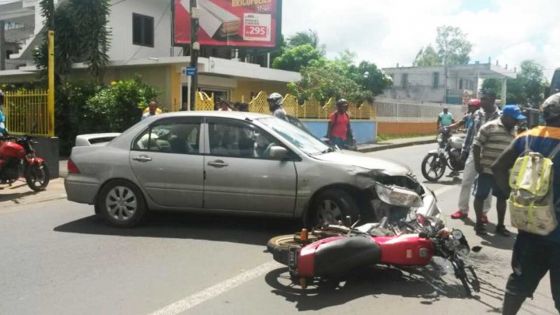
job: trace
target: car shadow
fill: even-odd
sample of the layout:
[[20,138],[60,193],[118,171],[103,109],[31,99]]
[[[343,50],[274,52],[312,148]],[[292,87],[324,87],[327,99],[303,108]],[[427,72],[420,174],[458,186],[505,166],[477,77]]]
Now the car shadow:
[[460,184],[462,180],[460,177],[450,177],[452,178],[448,178],[445,180],[439,180],[434,182],[426,180],[425,180],[421,183],[426,184],[436,184],[447,185],[447,186]]
[[[304,290],[297,286],[291,286],[287,268],[281,268],[269,272],[265,277],[265,281],[272,289],[272,293],[284,298],[289,302],[294,303],[297,311],[316,311],[343,304],[353,300],[365,297],[381,298],[381,295],[394,295],[409,298],[417,298],[420,304],[429,305],[436,303],[443,297],[455,299],[468,299],[461,284],[444,280],[427,269],[416,273],[394,269],[375,269],[359,270],[350,274],[339,283],[328,282],[315,286],[310,286]],[[500,313],[501,302],[494,305],[481,301],[479,293],[474,293],[471,299],[488,306],[488,312]]]
[[94,215],[63,224],[53,228],[56,232],[133,237],[175,238],[184,239],[195,239],[259,245],[265,245],[269,239],[277,235],[292,233],[301,228],[301,224],[296,220],[276,219],[267,219],[248,217],[239,217],[177,213],[151,213],[148,219],[141,225],[131,228],[120,228],[109,226],[101,219]]

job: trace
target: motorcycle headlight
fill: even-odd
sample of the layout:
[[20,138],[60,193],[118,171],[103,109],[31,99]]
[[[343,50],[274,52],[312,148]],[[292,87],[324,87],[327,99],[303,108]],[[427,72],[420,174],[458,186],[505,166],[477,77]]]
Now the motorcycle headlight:
[[393,186],[387,186],[376,182],[375,189],[377,194],[382,201],[388,204],[396,206],[409,207],[423,207],[423,202],[420,196],[416,192],[399,187]]
[[459,229],[454,229],[451,233],[452,238],[455,240],[461,240],[463,238],[463,234],[462,231],[458,230]]

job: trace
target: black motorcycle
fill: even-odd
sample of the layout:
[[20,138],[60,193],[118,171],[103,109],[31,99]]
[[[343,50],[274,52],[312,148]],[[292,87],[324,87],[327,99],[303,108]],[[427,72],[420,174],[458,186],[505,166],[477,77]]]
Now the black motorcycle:
[[439,180],[445,173],[447,167],[449,167],[455,174],[464,169],[465,162],[461,154],[462,147],[464,142],[464,136],[452,135],[450,128],[442,128],[439,133],[437,139],[438,148],[429,152],[422,161],[422,174],[428,181],[435,182]]

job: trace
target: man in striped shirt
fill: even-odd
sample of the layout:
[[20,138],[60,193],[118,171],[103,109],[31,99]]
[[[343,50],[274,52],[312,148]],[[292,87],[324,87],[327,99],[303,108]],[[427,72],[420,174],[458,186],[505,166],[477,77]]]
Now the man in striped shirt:
[[496,227],[496,233],[506,236],[511,235],[504,225],[504,220],[508,195],[496,186],[492,173],[491,167],[494,162],[501,154],[512,142],[515,136],[515,127],[519,121],[526,119],[517,105],[505,105],[502,111],[502,117],[484,124],[480,129],[473,143],[473,154],[475,169],[479,173],[475,195],[474,206],[477,218],[475,229],[478,235],[486,235],[485,226],[481,219],[483,214],[483,203],[491,191],[497,200],[498,223]]

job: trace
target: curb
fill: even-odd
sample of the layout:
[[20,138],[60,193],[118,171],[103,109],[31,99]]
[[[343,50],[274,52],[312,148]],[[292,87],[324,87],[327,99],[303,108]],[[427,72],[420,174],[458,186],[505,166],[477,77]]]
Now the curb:
[[385,150],[404,147],[416,145],[428,144],[435,143],[437,139],[431,139],[429,140],[421,140],[409,142],[402,143],[390,144],[382,145],[384,144],[379,144],[379,146],[360,149],[358,149],[359,152],[366,153]]

